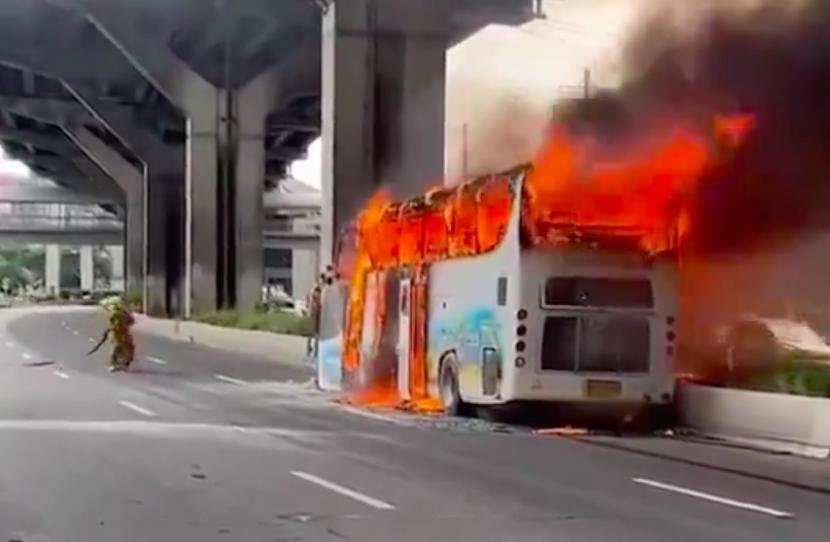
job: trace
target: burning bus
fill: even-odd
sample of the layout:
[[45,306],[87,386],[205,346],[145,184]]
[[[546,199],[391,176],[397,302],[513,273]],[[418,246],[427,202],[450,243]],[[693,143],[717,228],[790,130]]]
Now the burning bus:
[[[648,189],[629,196],[625,204],[596,187],[606,185],[616,190],[621,180],[595,169],[590,174],[602,176],[586,194],[581,183],[551,183],[556,173],[545,160],[501,174],[485,176],[453,188],[435,189],[418,198],[394,203],[376,195],[359,216],[349,234],[341,238],[338,277],[329,293],[342,303],[343,311],[329,310],[330,321],[321,334],[319,354],[320,382],[325,386],[352,388],[362,402],[402,403],[456,414],[465,404],[494,405],[523,401],[642,405],[672,402],[676,301],[677,241],[683,227],[683,214],[671,206],[681,184],[700,170],[683,157],[700,153],[695,140],[670,140],[660,157],[650,157],[652,171],[637,170],[649,179]],[[561,155],[554,166],[562,167]]]
[[[534,164],[482,177],[451,188],[436,188],[417,198],[395,203],[376,193],[341,239],[318,348],[318,381],[324,388],[349,390],[355,402],[458,413],[465,405],[494,405],[530,401],[609,406],[620,414],[641,407],[669,405],[673,399],[677,304],[678,251],[680,240],[689,229],[689,194],[718,151],[707,132],[668,127],[656,138],[627,148],[623,159],[608,159],[595,145],[563,132],[555,133]],[[723,119],[716,119],[715,128],[722,133]]]

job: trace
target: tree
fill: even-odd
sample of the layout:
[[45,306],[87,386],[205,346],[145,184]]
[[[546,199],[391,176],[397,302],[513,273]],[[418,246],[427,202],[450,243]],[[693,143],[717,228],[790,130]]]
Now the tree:
[[10,293],[19,289],[33,285],[42,274],[45,261],[45,255],[42,249],[23,248],[21,249],[0,249],[0,288],[6,293]]

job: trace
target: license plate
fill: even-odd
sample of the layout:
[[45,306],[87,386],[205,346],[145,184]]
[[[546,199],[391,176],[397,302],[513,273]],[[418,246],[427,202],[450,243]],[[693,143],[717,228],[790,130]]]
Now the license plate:
[[587,380],[586,385],[586,397],[594,399],[613,399],[619,397],[621,394],[621,384],[619,381],[601,380]]

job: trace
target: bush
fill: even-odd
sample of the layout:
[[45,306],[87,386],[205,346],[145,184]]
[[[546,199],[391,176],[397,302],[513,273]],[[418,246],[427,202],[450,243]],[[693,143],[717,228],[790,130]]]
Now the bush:
[[830,366],[803,364],[780,368],[763,373],[753,378],[743,387],[754,390],[817,397],[830,397]]
[[217,326],[259,331],[265,331],[274,333],[305,336],[311,336],[313,329],[310,317],[302,316],[289,312],[259,312],[241,313],[231,310],[224,310],[197,315],[194,319],[199,322]]

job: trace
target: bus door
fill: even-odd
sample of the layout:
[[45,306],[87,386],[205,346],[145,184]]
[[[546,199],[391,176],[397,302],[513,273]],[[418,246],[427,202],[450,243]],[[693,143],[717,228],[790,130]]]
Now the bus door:
[[412,308],[411,299],[411,289],[412,281],[410,277],[402,278],[400,279],[398,310],[398,338],[396,351],[398,360],[397,381],[398,392],[401,399],[406,400],[411,399],[409,382],[410,378],[410,349],[411,313]]

